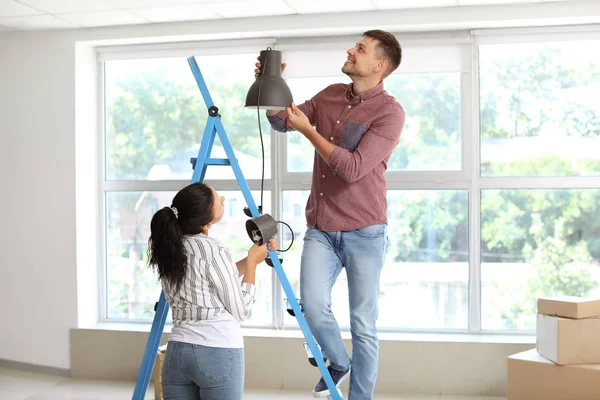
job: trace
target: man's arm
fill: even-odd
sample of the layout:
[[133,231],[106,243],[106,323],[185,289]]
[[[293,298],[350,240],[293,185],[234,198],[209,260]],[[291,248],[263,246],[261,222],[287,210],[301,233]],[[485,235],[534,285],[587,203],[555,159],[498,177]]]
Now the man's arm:
[[[267,116],[272,128],[275,130],[282,132],[287,132],[295,129],[296,128],[288,123],[288,115],[286,110],[276,111],[278,110],[267,110]],[[315,115],[314,96],[312,99],[308,100],[301,105],[297,106],[308,119],[312,127],[315,123]]]
[[397,144],[404,125],[404,112],[400,106],[396,107],[388,114],[377,121],[373,122],[353,153],[329,142],[315,130],[300,109],[292,104],[292,108],[287,108],[288,124],[303,134],[313,145],[319,154],[336,172],[338,176],[350,183],[357,181],[374,169],[377,165],[390,156]]
[[405,115],[403,110],[399,107],[397,111],[388,115],[380,121],[375,121],[369,128],[353,152],[337,147],[331,154],[328,163],[336,172],[341,178],[350,183],[358,181],[374,169],[379,164],[390,157],[393,151],[399,142],[400,136],[404,125]]
[[301,133],[311,142],[317,152],[325,162],[329,163],[331,155],[338,147],[326,139],[311,126],[310,129],[306,129],[306,131]]

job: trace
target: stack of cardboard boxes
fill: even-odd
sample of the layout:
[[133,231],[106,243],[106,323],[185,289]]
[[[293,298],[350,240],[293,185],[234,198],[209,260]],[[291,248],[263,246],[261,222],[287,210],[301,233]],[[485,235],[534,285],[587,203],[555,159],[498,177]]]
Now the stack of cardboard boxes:
[[600,400],[600,299],[586,299],[574,297],[557,297],[538,299],[537,331],[537,348],[511,356],[508,360],[508,400]]

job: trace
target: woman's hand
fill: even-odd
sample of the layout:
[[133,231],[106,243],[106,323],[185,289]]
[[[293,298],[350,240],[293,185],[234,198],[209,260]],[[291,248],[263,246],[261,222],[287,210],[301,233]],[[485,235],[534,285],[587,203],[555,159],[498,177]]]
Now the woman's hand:
[[278,242],[276,238],[274,238],[270,240],[268,244],[268,249],[274,251],[276,251],[278,248]]
[[272,250],[274,251],[278,249],[278,243],[276,238],[274,238],[269,241],[268,245],[262,244],[264,245],[259,245],[256,243],[249,249],[248,254],[248,261],[253,264],[256,265],[262,262],[267,258],[268,254],[268,250]]

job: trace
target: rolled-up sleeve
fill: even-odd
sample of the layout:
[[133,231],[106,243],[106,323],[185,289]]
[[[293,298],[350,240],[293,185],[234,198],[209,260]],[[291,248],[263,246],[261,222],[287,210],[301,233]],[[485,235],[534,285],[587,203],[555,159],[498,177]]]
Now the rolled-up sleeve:
[[392,108],[391,113],[387,113],[378,120],[372,123],[355,150],[352,152],[337,146],[332,153],[329,160],[329,164],[334,172],[343,179],[350,183],[356,182],[362,178],[375,168],[380,163],[390,157],[394,149],[399,142],[400,135],[404,125],[405,117],[405,113],[400,106]]
[[[279,113],[273,116],[267,116],[272,128],[277,131],[282,132],[286,132],[295,130],[287,126],[287,114],[286,110],[281,110]],[[315,96],[297,107],[306,115],[310,122],[314,126],[315,124]]]

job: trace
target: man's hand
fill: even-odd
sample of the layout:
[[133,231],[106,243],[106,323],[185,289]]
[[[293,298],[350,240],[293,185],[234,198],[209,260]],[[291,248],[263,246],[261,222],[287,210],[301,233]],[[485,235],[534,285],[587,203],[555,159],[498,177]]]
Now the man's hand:
[[286,108],[287,116],[287,122],[288,126],[305,135],[312,129],[312,125],[309,120],[303,112],[293,103],[291,103],[291,107]]
[[[261,67],[260,61],[260,57],[261,56],[257,57],[258,62],[256,64],[255,62],[255,67],[256,67],[254,71],[255,73],[255,77],[257,80],[261,71],[260,69]],[[282,63],[281,68],[282,72],[284,71],[286,67],[286,63]]]
[[[261,72],[260,56],[257,57],[258,62],[256,63],[255,64],[255,68],[256,67],[254,71],[255,73],[255,79],[258,79]],[[276,110],[267,110],[267,112],[266,112],[268,116],[273,116],[275,115],[280,111]],[[282,73],[286,67],[286,63],[282,63],[281,67]]]

